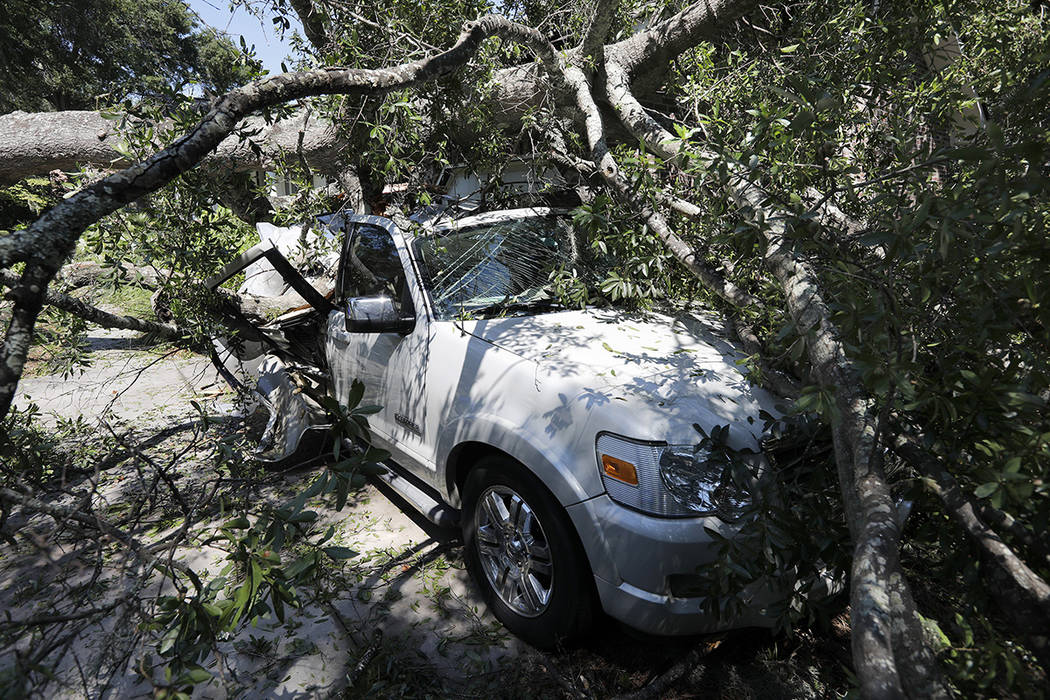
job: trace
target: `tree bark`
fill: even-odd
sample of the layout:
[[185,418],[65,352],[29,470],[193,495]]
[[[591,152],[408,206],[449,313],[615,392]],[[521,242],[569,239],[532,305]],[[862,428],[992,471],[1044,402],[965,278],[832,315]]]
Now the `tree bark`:
[[317,8],[312,0],[290,0],[291,7],[298,17],[303,27],[307,39],[319,52],[323,52],[327,46],[329,39],[324,23],[325,17]]
[[[174,325],[161,323],[135,317],[110,313],[67,294],[50,290],[45,294],[44,303],[72,314],[94,324],[107,328],[122,329],[154,334],[166,340],[181,341],[187,334]],[[0,284],[9,287],[15,287],[19,282],[19,276],[5,270],[0,270]]]
[[[626,39],[603,46],[604,60],[624,67],[635,94],[648,95],[658,88],[670,59],[702,41],[720,41],[727,27],[759,5],[755,0],[705,0],[693,4],[671,17]],[[530,110],[550,103],[552,96],[551,87],[544,78],[542,66],[537,63],[526,63],[495,71],[492,80],[490,106],[498,122],[505,125],[517,125],[523,115]],[[593,50],[582,46],[565,52],[565,59],[572,64]],[[596,61],[596,67],[600,68],[602,61]]]
[[604,49],[609,32],[619,4],[619,0],[597,0],[595,12],[579,49],[582,58],[592,70],[601,64],[603,59]]
[[[106,169],[124,168],[131,164],[124,152],[123,137],[117,121],[105,119],[98,112],[68,111],[45,113],[14,112],[0,116],[0,186],[7,186],[27,177],[48,173],[53,170],[76,171],[86,164]],[[207,160],[222,169],[246,170],[271,166],[285,154],[294,154],[299,147],[301,133],[303,156],[312,167],[331,177],[342,168],[346,154],[331,125],[316,119],[307,119],[304,111],[268,126],[261,117],[249,117],[242,123],[245,131],[261,130],[258,134],[243,140],[236,134],[222,140]],[[258,146],[260,153],[253,151],[252,144]]]
[[146,289],[155,290],[162,284],[164,279],[171,273],[167,270],[159,269],[148,266],[138,266],[125,262],[119,263],[119,273],[112,267],[103,265],[92,261],[78,261],[62,267],[57,278],[68,290],[76,289],[95,284],[101,277],[116,274],[121,281]]

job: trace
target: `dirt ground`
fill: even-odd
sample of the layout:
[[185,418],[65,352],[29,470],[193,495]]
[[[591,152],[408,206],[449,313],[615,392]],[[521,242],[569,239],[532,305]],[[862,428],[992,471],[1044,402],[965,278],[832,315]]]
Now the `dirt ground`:
[[[358,551],[358,556],[330,567],[316,590],[301,592],[306,605],[289,613],[284,623],[266,616],[221,643],[209,669],[215,679],[196,688],[195,698],[416,697],[540,697],[603,698],[643,690],[639,697],[784,698],[836,697],[848,690],[848,633],[845,629],[819,638],[803,633],[791,639],[773,639],[764,631],[743,631],[718,639],[654,639],[634,635],[606,618],[589,640],[559,654],[542,654],[509,635],[480,603],[464,569],[457,533],[435,527],[394,496],[369,484],[341,512],[311,504],[335,530],[334,543]],[[37,404],[46,422],[79,417],[102,434],[131,435],[147,454],[172,459],[179,484],[191,484],[212,455],[193,453],[194,426],[200,415],[229,416],[237,410],[234,398],[204,357],[186,351],[140,345],[132,333],[93,332],[90,370],[72,377],[34,376],[23,380],[17,405]],[[148,637],[124,633],[118,620],[83,630],[53,670],[57,680],[48,687],[50,696],[144,697],[151,689],[131,672],[130,664],[148,650]],[[63,557],[16,552],[0,546],[0,605],[14,615],[34,610],[53,588],[51,582],[77,575]],[[95,498],[118,513],[137,479],[131,460],[111,464],[92,484]],[[207,575],[216,574],[224,554],[206,547],[179,549],[178,558]],[[262,497],[294,493],[315,471],[308,468],[284,472]],[[127,662],[102,674],[103,657],[122,644],[128,647]],[[375,656],[359,674],[355,668],[370,647]],[[674,683],[660,683],[665,671],[674,675]],[[159,524],[152,536],[162,538],[167,531]]]

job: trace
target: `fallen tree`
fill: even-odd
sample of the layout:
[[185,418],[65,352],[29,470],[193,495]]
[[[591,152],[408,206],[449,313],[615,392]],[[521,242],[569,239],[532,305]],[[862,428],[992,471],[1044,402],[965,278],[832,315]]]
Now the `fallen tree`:
[[[88,111],[67,111],[40,113],[11,112],[0,116],[0,186],[5,186],[34,175],[45,174],[53,170],[75,171],[86,165],[108,170],[125,168],[134,162],[127,146],[125,130],[151,127],[161,134],[171,123],[149,124]],[[249,117],[240,122],[239,130],[248,136],[232,135],[224,139],[209,153],[206,162],[220,168],[231,168],[237,170],[276,168],[276,162],[290,156],[303,158],[314,170],[333,177],[344,168],[343,145],[337,137],[331,124],[320,120],[303,110],[291,116],[269,122],[260,116]]]
[[[984,145],[951,153],[931,142],[927,122],[886,136],[876,126],[894,119],[877,88],[862,85],[863,96],[830,97],[802,79],[799,86],[760,85],[779,102],[762,101],[729,118],[700,116],[729,72],[680,99],[694,109],[662,114],[652,102],[684,53],[717,77],[721,60],[738,60],[728,44],[748,31],[758,53],[790,58],[808,48],[783,44],[774,32],[757,28],[755,14],[769,11],[781,33],[793,31],[789,10],[756,10],[757,2],[699,2],[620,41],[606,44],[619,7],[600,2],[575,46],[555,46],[549,35],[532,26],[489,15],[466,25],[452,49],[391,67],[331,68],[273,76],[220,98],[196,129],[155,155],[73,195],[25,229],[0,238],[0,267],[26,263],[17,281],[5,275],[14,304],[0,365],[0,415],[10,405],[48,285],[85,229],[101,217],[164,186],[226,144],[239,121],[260,108],[312,95],[345,94],[362,101],[462,72],[488,38],[527,47],[537,59],[493,68],[486,97],[498,106],[489,116],[504,127],[534,118],[536,109],[550,108],[553,158],[591,177],[591,187],[607,193],[670,254],[742,330],[742,340],[761,353],[771,347],[813,383],[799,403],[819,410],[832,429],[838,481],[853,542],[851,607],[854,665],[864,697],[942,697],[948,692],[901,562],[902,533],[894,482],[883,463],[893,435],[886,414],[898,403],[926,418],[942,444],[958,438],[957,396],[1002,403],[984,405],[963,428],[971,445],[938,445],[952,454],[981,445],[990,461],[959,474],[983,493],[1023,509],[1026,495],[1043,498],[1047,432],[1033,427],[1030,444],[1008,431],[1019,411],[1037,426],[1046,426],[1045,399],[1029,389],[1042,383],[1046,360],[1016,336],[1045,337],[1047,316],[1038,310],[1043,288],[1015,286],[996,303],[1010,314],[978,350],[964,346],[956,355],[965,373],[938,366],[937,350],[962,322],[958,301],[964,293],[928,269],[939,261],[965,277],[975,256],[997,255],[994,241],[979,239],[978,228],[1013,221],[1015,237],[1039,231],[1040,209],[1018,209],[1046,187],[1038,172],[1046,153],[1021,142],[1033,129],[1019,130],[1015,151],[1002,135],[972,136]],[[982,506],[960,494],[955,475],[929,471],[944,509],[1045,613],[1046,585],[1040,573],[975,515]],[[293,3],[319,53],[335,49],[327,28],[309,15],[316,6],[337,17],[340,3]],[[906,298],[931,299],[934,319],[926,330],[887,311]],[[861,28],[875,24],[859,6],[813,13]],[[989,161],[988,174],[952,184],[946,161],[960,168]],[[922,26],[923,15],[893,7],[883,14],[907,28]],[[833,38],[816,30],[811,56],[818,67],[836,55],[819,41]],[[886,81],[917,81],[914,56]],[[913,290],[900,278],[917,269],[931,274]],[[378,169],[361,159],[352,172],[376,179]],[[984,476],[1001,465],[1027,477]],[[627,133],[642,149],[616,143],[613,133]],[[1015,206],[999,202],[1001,191],[1016,192]],[[1002,434],[1020,455],[1002,455]],[[756,318],[768,326],[760,339],[752,330]],[[980,363],[1006,369],[997,379]],[[734,224],[703,225],[717,216]],[[1017,174],[1017,157],[1032,165]],[[888,281],[867,272],[878,265]],[[774,315],[779,302],[790,322]],[[981,241],[968,253],[961,241]],[[933,382],[952,387],[947,398]],[[832,111],[846,117],[821,122]],[[938,117],[955,115],[941,104]],[[862,292],[845,286],[860,279]],[[791,341],[779,345],[774,330]],[[430,51],[418,42],[409,51]]]

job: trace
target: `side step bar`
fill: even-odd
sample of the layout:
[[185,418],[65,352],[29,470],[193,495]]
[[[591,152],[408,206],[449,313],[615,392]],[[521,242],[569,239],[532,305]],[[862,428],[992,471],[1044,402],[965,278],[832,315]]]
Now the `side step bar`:
[[397,468],[385,463],[388,471],[375,477],[387,485],[405,499],[425,517],[439,527],[452,528],[459,526],[459,512],[447,504],[440,501],[417,486],[404,476],[398,473]]
[[[459,528],[459,511],[442,501],[435,495],[418,486],[415,482],[397,463],[388,460],[382,464],[386,469],[385,473],[377,474],[372,478],[391,488],[429,521],[441,528]],[[349,440],[343,439],[342,446],[354,452],[360,452],[361,448]]]
[[[445,528],[459,528],[459,511],[422,488],[395,463],[389,460],[383,464],[387,471],[371,478],[381,481],[397,493],[426,518],[437,526]],[[343,443],[345,448],[354,452],[358,452],[362,449],[350,440],[344,438]]]

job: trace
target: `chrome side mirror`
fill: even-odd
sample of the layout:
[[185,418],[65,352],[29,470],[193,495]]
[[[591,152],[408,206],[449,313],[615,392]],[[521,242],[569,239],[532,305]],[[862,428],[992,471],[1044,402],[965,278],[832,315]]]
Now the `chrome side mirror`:
[[392,332],[405,335],[411,332],[415,324],[415,315],[400,316],[394,306],[393,299],[387,295],[349,298],[345,311],[345,327],[348,332],[355,333],[388,333]]

